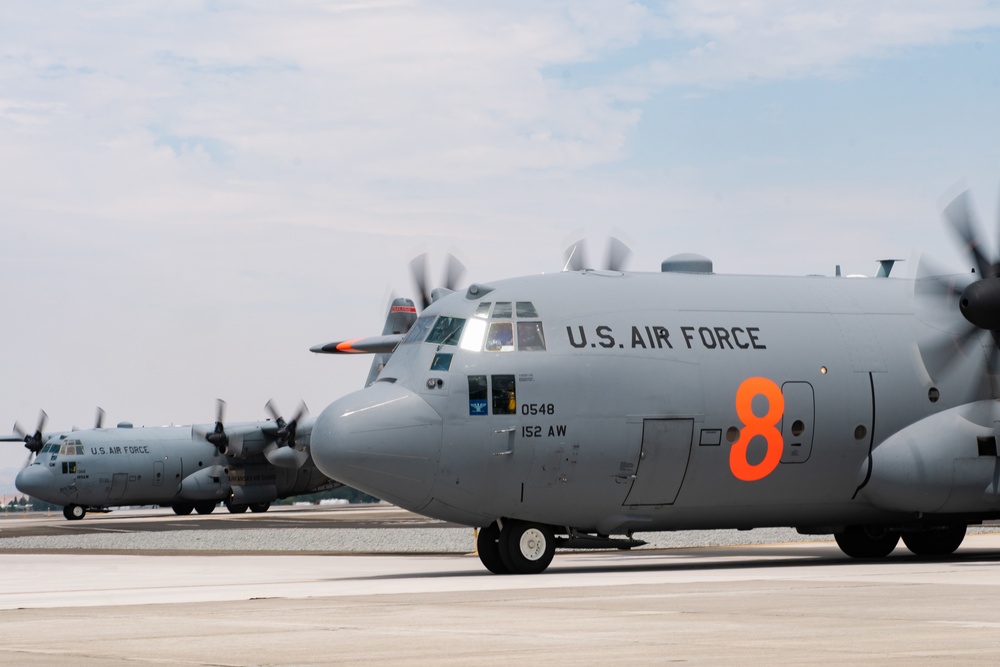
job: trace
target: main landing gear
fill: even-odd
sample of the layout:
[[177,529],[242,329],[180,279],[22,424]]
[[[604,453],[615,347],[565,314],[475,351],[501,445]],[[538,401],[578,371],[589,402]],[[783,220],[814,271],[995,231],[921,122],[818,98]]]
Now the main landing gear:
[[507,519],[480,529],[477,540],[477,550],[481,561],[488,570],[496,574],[535,574],[544,571],[551,562],[555,551],[555,538],[552,528],[546,525]]
[[837,544],[845,554],[853,558],[864,559],[882,558],[889,555],[896,547],[901,536],[906,547],[916,556],[940,557],[952,554],[961,544],[966,534],[967,527],[963,524],[956,524],[909,531],[902,531],[880,526],[848,526],[842,532],[835,534]]

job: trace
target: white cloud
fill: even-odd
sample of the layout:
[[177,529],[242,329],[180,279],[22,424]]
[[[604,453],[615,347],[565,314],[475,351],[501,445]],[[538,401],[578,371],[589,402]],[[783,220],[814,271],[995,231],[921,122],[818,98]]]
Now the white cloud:
[[[95,402],[109,410],[109,423],[122,419],[148,424],[211,420],[217,395],[229,400],[232,419],[260,419],[268,397],[291,409],[304,397],[316,413],[331,399],[359,385],[369,360],[313,357],[307,346],[378,329],[389,290],[409,291],[406,261],[419,249],[463,251],[474,281],[560,268],[562,243],[572,233],[597,239],[616,226],[637,242],[634,268],[655,268],[667,255],[690,250],[712,255],[719,270],[814,272],[904,239],[914,219],[936,226],[936,194],[919,189],[942,178],[936,171],[908,189],[827,182],[740,184],[738,175],[781,166],[783,158],[759,152],[728,164],[687,166],[693,158],[639,164],[633,158],[638,130],[677,119],[649,108],[650,97],[665,90],[691,98],[748,81],[839,76],[869,59],[907,56],[918,47],[973,37],[998,23],[996,3],[841,3],[577,2],[479,4],[417,1],[369,3],[8,3],[0,6],[0,296],[7,314],[0,420],[28,422],[45,406],[55,428],[89,424]],[[807,172],[810,156],[788,161],[787,173]],[[951,179],[954,163],[926,158]],[[777,238],[761,240],[762,225]]]
[[861,60],[899,55],[907,49],[945,43],[968,37],[974,31],[1000,26],[1000,5],[990,0],[972,0],[944,3],[927,0],[880,2],[875,4],[861,0],[822,3],[797,0],[749,0],[726,2],[719,0],[689,0],[666,4],[662,25],[667,26],[665,40],[690,44],[683,55],[658,59],[637,68],[635,79],[654,85],[686,85],[716,87],[741,82],[821,76],[842,76]]

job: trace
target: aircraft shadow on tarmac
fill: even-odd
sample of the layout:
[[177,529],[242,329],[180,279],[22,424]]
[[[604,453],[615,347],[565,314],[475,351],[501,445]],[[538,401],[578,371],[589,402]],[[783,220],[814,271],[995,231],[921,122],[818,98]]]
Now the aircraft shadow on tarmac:
[[[584,573],[597,574],[628,573],[632,572],[735,571],[746,569],[775,569],[795,567],[856,567],[860,565],[873,565],[896,566],[902,563],[950,563],[964,566],[1000,562],[1000,552],[989,549],[968,548],[947,557],[927,557],[910,554],[901,549],[900,553],[879,559],[851,559],[841,554],[835,545],[791,550],[778,546],[753,547],[750,555],[744,547],[737,550],[730,548],[685,549],[674,552],[661,550],[653,551],[637,551],[627,555],[616,552],[591,552],[592,555],[619,555],[613,564],[594,564],[581,559],[556,559],[553,566],[545,572],[544,577]],[[349,580],[387,580],[421,578],[455,578],[504,575],[494,575],[484,570],[478,571],[433,572],[353,577]],[[661,560],[665,555],[671,559],[668,563]],[[724,559],[708,561],[704,559]]]

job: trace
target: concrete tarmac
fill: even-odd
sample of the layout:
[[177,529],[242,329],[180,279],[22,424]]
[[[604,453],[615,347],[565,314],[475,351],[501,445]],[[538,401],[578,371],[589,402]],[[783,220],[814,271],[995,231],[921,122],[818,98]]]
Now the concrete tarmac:
[[546,573],[532,576],[488,575],[474,555],[212,555],[0,554],[0,665],[255,665],[404,664],[427,665],[506,664],[802,664],[994,664],[1000,661],[1000,623],[994,610],[1000,595],[1000,534],[970,535],[954,557],[941,560],[916,559],[901,547],[889,558],[873,562],[850,561],[831,542],[631,552],[560,553]]

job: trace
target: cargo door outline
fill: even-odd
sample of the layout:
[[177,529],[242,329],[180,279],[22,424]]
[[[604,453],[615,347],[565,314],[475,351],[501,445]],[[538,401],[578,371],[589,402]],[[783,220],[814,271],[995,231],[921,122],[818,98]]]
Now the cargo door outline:
[[127,485],[129,475],[126,473],[114,473],[112,476],[112,481],[108,496],[108,500],[114,500],[121,499],[124,495]]
[[671,505],[676,499],[687,471],[692,445],[694,419],[663,419],[643,419],[642,440],[638,463],[633,484],[623,505]]
[[803,463],[809,459],[814,436],[815,406],[814,390],[809,382],[792,381],[783,383],[781,389],[785,405],[780,428],[784,444],[781,463]]

